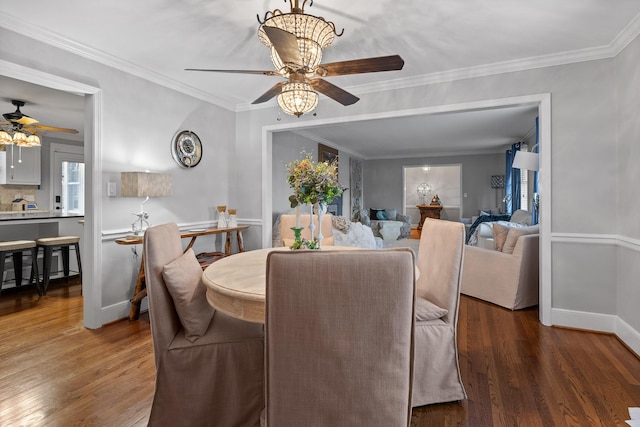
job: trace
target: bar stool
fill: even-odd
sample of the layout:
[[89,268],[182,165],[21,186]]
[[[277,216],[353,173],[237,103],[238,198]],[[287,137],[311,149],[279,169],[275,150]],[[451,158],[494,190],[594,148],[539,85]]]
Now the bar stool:
[[57,237],[50,237],[40,238],[36,240],[37,250],[42,247],[44,251],[42,289],[44,294],[46,295],[50,279],[51,271],[51,267],[53,252],[59,250],[62,255],[64,277],[69,278],[69,251],[72,246],[74,248],[76,255],[78,267],[78,272],[80,276],[80,280],[82,283],[82,271],[79,244],[79,237],[75,236],[59,236]]
[[23,252],[30,251],[32,260],[32,271],[31,275],[36,277],[36,285],[39,295],[42,295],[42,290],[38,281],[37,254],[37,249],[36,242],[31,240],[17,240],[15,241],[8,241],[0,242],[0,293],[4,276],[5,263],[7,255],[12,255],[14,272],[17,287],[22,286],[22,280]]

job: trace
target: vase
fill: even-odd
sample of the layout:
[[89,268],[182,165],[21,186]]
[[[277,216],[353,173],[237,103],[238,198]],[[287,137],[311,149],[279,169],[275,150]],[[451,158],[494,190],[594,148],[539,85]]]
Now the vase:
[[314,208],[314,204],[313,203],[309,203],[310,209],[310,221],[309,225],[310,235],[310,241],[314,241],[315,231],[315,225],[313,221]]
[[218,219],[217,228],[227,228],[226,207],[227,206],[219,206],[217,207],[218,213]]
[[318,233],[317,237],[318,243],[318,248],[321,248],[322,242],[322,241],[324,237],[322,233],[322,218],[324,214],[325,214],[327,210],[327,206],[325,203],[319,202],[317,211],[318,215]]

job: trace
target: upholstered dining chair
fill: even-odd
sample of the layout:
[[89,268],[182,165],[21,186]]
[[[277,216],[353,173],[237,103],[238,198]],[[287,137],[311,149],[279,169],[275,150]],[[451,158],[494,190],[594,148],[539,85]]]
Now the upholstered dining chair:
[[205,286],[201,281],[202,271],[191,248],[183,254],[179,230],[175,222],[148,228],[144,236],[143,252],[156,371],[155,392],[149,422],[149,426],[213,426],[218,427],[257,426],[264,406],[264,351],[262,326],[235,319],[214,310],[206,301]]
[[426,218],[423,224],[418,254],[417,265],[420,273],[416,283],[417,300],[416,305],[415,346],[415,356],[413,390],[413,407],[436,403],[466,399],[466,393],[460,375],[457,344],[457,324],[464,254],[465,232],[463,223]]
[[269,254],[267,261],[265,336],[266,400],[266,426],[271,427],[296,426],[364,426],[373,427],[408,426],[410,421],[415,287],[414,282],[414,259],[412,250],[406,248],[394,250],[314,251],[275,251]]

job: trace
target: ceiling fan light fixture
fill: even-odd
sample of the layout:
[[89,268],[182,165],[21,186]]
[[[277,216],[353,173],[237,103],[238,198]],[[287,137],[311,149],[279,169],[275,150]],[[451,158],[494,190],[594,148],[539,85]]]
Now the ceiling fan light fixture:
[[[301,71],[306,74],[312,74],[315,69],[319,66],[322,60],[322,50],[319,45],[312,40],[298,38],[297,41],[302,61],[303,66]],[[271,47],[271,60],[276,70],[284,77],[288,77],[289,73],[289,69],[285,63],[281,59],[273,45]]]
[[14,142],[10,134],[4,131],[0,131],[0,143],[3,143],[7,145],[12,145],[15,143]]
[[283,111],[288,114],[297,116],[298,117],[315,109],[318,103],[318,95],[308,83],[302,82],[290,82],[283,84],[281,93],[280,93],[277,98],[278,103]]
[[18,131],[16,131],[13,136],[13,140],[16,145],[21,146],[29,146],[27,141],[27,137],[25,133]]
[[27,142],[28,146],[32,147],[37,146],[41,146],[41,141],[38,135],[33,134],[27,137]]
[[278,9],[266,13],[262,21],[258,32],[258,37],[263,44],[271,49],[272,60],[279,73],[283,66],[282,62],[273,48],[273,44],[264,30],[265,26],[274,27],[292,34],[296,36],[304,70],[298,70],[307,73],[312,73],[321,62],[322,56],[322,50],[331,45],[336,36],[341,36],[343,32],[338,35],[334,23],[318,17],[304,13],[305,0],[300,8],[298,0],[289,0],[291,7],[291,13],[284,13]]

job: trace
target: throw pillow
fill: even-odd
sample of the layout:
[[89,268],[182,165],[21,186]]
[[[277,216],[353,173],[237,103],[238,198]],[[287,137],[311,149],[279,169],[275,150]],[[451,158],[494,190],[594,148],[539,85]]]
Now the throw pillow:
[[379,231],[384,241],[391,240],[396,240],[399,238],[402,225],[402,222],[392,221],[386,221],[382,223],[381,222]]
[[180,321],[185,330],[185,336],[190,342],[194,342],[205,334],[214,315],[215,310],[208,302],[205,295],[206,287],[202,281],[202,270],[192,249],[189,250],[172,262],[163,267],[163,276],[167,289],[173,300]]
[[395,209],[385,209],[385,211],[384,212],[387,220],[397,220],[397,210]]
[[366,209],[362,209],[361,211],[360,209],[360,222],[365,225],[370,226],[370,218],[369,213]]
[[514,227],[509,230],[501,252],[512,254],[516,244],[519,237],[523,235],[535,234],[539,234],[539,228],[538,224],[533,226]]
[[388,219],[385,213],[385,211],[381,210],[379,211],[377,211],[376,216],[378,220],[386,220]]
[[514,212],[510,219],[510,222],[518,223],[527,225],[531,225],[532,215],[530,212],[523,210],[519,209]]
[[524,227],[524,225],[520,224],[503,221],[498,221],[493,224],[494,249],[498,251],[502,251],[507,237],[507,235],[510,229],[516,227]]
[[448,310],[440,307],[429,301],[425,299],[420,297],[416,297],[415,311],[416,315],[416,321],[425,321],[439,319],[448,314]]

